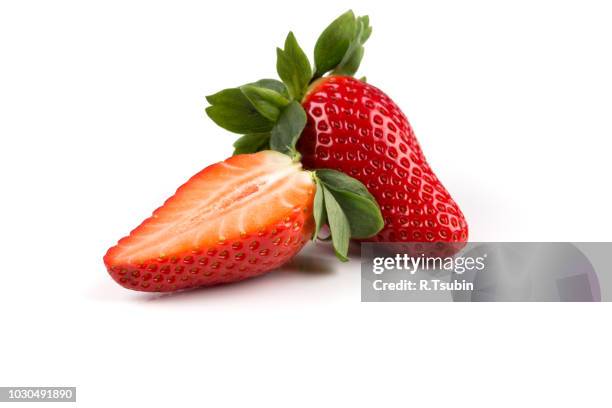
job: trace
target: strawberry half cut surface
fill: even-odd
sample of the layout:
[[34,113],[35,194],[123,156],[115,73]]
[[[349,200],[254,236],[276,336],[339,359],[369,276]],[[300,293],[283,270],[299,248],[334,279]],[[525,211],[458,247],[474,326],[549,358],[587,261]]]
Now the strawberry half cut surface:
[[382,228],[383,222],[379,207],[362,184],[341,173],[330,170],[316,172],[304,171],[299,161],[279,152],[268,150],[252,154],[236,155],[222,162],[209,166],[194,176],[146,220],[105,254],[104,262],[112,278],[122,286],[133,290],[163,292],[233,282],[260,275],[280,266],[292,258],[318,231],[322,224],[329,223],[334,248],[339,258],[346,260],[349,239],[374,235]]
[[[329,168],[342,172],[362,182],[380,206],[384,220],[384,228],[368,240],[383,242],[440,242],[440,253],[453,254],[463,247],[468,238],[468,226],[462,211],[431,169],[404,113],[384,92],[360,79],[353,78],[364,54],[364,44],[372,32],[368,16],[357,17],[349,10],[332,22],[319,37],[314,48],[314,68],[290,31],[282,48],[277,49],[277,72],[281,80],[265,79],[235,88],[226,89],[206,98],[211,105],[205,111],[215,123],[230,131],[243,135],[234,144],[235,154],[253,152],[270,148],[301,157],[305,167],[311,169]],[[278,132],[292,135],[288,143],[279,142]]]
[[301,170],[301,164],[293,162],[288,156],[267,150],[257,154],[234,156],[227,160],[207,167],[189,180],[148,219],[108,251],[104,260],[110,274],[116,281],[127,288],[148,291],[171,291],[184,288],[230,282],[256,276],[279,266],[298,252],[311,236],[313,229],[312,208],[315,186],[311,174]]

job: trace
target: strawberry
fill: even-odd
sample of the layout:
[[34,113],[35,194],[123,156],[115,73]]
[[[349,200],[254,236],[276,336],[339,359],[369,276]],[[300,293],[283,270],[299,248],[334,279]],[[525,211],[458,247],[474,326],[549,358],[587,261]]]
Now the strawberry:
[[302,165],[286,155],[270,150],[252,154],[236,155],[224,161],[205,168],[188,181],[149,218],[109,250],[104,257],[104,262],[111,277],[124,287],[135,290],[165,292],[194,287],[233,282],[260,275],[278,267],[292,258],[321,226],[323,220],[340,227],[332,228],[332,239],[339,257],[345,260],[350,236],[359,237],[360,231],[350,234],[349,223],[360,226],[362,236],[374,236],[382,227],[382,217],[374,199],[369,195],[363,185],[341,173],[325,170],[314,173],[302,170]]
[[460,242],[467,241],[468,227],[462,212],[430,168],[406,116],[388,96],[373,86],[348,76],[329,76],[316,81],[310,88],[302,104],[308,115],[308,122],[298,142],[298,148],[306,168],[332,168],[343,172],[359,180],[366,185],[381,207],[385,223],[384,228],[373,240],[388,242],[406,241],[417,242],[425,241]]
[[[385,93],[361,80],[352,77],[358,68],[364,53],[364,44],[371,34],[368,16],[356,17],[351,10],[336,19],[321,34],[315,46],[313,68],[291,31],[287,37],[283,49],[277,49],[277,72],[282,81],[265,79],[236,88],[231,88],[207,97],[210,106],[206,109],[208,116],[220,126],[232,132],[244,135],[234,143],[235,154],[273,148],[302,159],[305,167],[312,169],[329,168],[343,172],[362,182],[380,205],[384,219],[384,228],[370,240],[390,242],[442,242],[444,248],[456,252],[468,239],[468,227],[462,212],[430,168],[406,116]],[[280,146],[276,134],[289,129],[295,135],[292,145]],[[300,104],[291,115],[286,113],[294,104]]]

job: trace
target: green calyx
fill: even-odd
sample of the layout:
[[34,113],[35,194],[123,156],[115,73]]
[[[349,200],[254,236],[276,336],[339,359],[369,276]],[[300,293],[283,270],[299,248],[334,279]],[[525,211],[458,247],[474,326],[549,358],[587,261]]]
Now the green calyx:
[[205,98],[210,105],[206,109],[207,115],[217,124],[228,131],[244,135],[236,141],[234,154],[251,153],[267,149],[277,150],[295,157],[295,144],[303,128],[302,122],[306,115],[300,104],[312,82],[327,74],[352,76],[356,73],[364,53],[364,44],[371,34],[368,15],[357,17],[349,10],[334,20],[320,35],[314,48],[314,69],[292,31],[287,35],[283,48],[277,48],[276,70],[281,81],[273,79],[264,79],[238,87],[226,89]]
[[328,169],[320,169],[313,173],[316,186],[316,191],[314,200],[313,213],[315,221],[315,230],[313,234],[313,240],[318,238],[320,228],[326,223],[329,227],[333,246],[337,257],[342,261],[346,261],[350,239],[362,239],[374,236],[383,228],[384,222],[380,209],[375,199],[361,182],[339,171]]
[[[364,44],[372,32],[367,16],[356,17],[351,9],[334,20],[320,35],[314,48],[314,68],[298,43],[294,34],[289,32],[282,48],[277,48],[276,70],[280,80],[264,79],[234,88],[229,88],[206,97],[209,104],[205,112],[215,123],[228,131],[243,135],[234,142],[234,154],[254,153],[263,150],[275,150],[288,155],[296,162],[301,159],[295,146],[307,123],[307,116],[301,104],[311,84],[317,79],[327,74],[352,76],[357,72],[364,53]],[[325,169],[312,174],[317,187],[314,202],[315,232],[313,238],[317,238],[321,226],[327,224],[330,230],[332,243],[337,256],[343,261],[347,260],[348,246],[351,238],[368,238],[379,232],[384,224],[380,209],[374,198],[360,182],[338,171]]]

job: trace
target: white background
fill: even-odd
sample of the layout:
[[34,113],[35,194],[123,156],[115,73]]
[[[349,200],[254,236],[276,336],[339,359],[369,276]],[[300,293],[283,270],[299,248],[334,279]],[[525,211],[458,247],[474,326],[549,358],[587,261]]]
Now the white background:
[[309,55],[320,30],[347,8],[369,14],[374,28],[360,73],[395,99],[408,115],[432,167],[460,205],[468,220],[472,240],[610,241],[612,102],[612,11],[607,1],[463,1],[328,1],[286,2],[225,0],[220,2],[52,1],[3,1],[0,5],[0,104],[1,176],[0,385],[77,385],[79,407],[131,406],[419,406],[609,406],[610,350],[610,305],[601,304],[360,304],[358,260],[341,267],[324,244],[309,247],[284,270],[236,285],[169,296],[155,296],[123,290],[108,278],[101,259],[107,248],[141,221],[194,172],[229,155],[234,136],[216,127],[203,113],[207,93],[275,74],[275,50],[291,28]]

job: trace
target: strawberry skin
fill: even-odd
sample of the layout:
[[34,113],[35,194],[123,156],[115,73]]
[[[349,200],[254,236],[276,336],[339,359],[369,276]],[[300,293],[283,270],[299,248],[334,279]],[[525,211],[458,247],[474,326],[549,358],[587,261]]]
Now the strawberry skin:
[[466,242],[468,237],[468,227],[462,212],[432,171],[427,162],[407,118],[393,101],[381,91],[373,86],[348,76],[329,76],[314,82],[302,102],[308,118],[307,124],[298,142],[298,149],[302,155],[302,162],[306,168],[329,168],[344,172],[362,182],[379,203],[385,222],[384,228],[371,240],[383,242],[438,242],[461,243]]
[[257,276],[280,266],[292,258],[311,237],[313,229],[312,205],[315,189],[311,174],[301,169],[301,165],[292,161],[288,156],[272,151],[263,151],[255,154],[238,155],[206,168],[194,176],[146,220],[105,254],[104,262],[111,277],[122,286],[139,291],[162,292],[233,282]]

